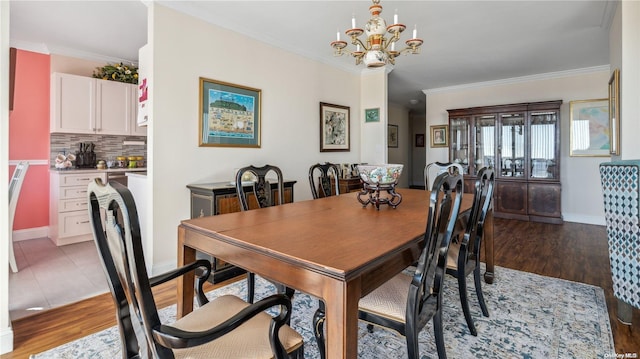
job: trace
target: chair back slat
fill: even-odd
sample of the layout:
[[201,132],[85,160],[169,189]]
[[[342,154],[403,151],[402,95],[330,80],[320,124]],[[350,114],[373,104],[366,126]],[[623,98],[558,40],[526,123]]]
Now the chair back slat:
[[[258,167],[251,165],[238,170],[236,174],[235,186],[240,205],[241,211],[246,211],[250,209],[250,205],[248,197],[252,196],[255,200],[259,208],[269,207],[275,205],[284,204],[284,182],[281,170],[277,166],[266,165],[262,167]],[[277,182],[277,201],[272,198],[272,194],[271,185],[267,178],[270,173],[275,174]],[[248,173],[253,175],[250,185],[242,181],[243,176]],[[248,193],[246,188],[251,188],[252,192]]]
[[407,326],[412,326],[416,328],[422,328],[430,319],[433,313],[426,313],[427,308],[434,308],[423,304],[429,301],[436,301],[441,304],[442,298],[442,286],[446,265],[447,252],[454,229],[460,207],[463,194],[462,188],[463,184],[462,174],[451,174],[446,171],[436,177],[429,198],[429,206],[424,241],[424,247],[419,258],[410,287],[406,314]]
[[[340,194],[339,183],[339,174],[340,172],[338,166],[332,163],[327,162],[323,164],[318,163],[311,166],[309,170],[309,181],[313,198],[316,199]],[[331,182],[333,177],[334,189],[332,192]]]
[[434,183],[434,179],[440,174],[444,172],[448,172],[453,175],[459,174],[462,175],[464,174],[464,170],[462,166],[458,163],[453,163],[449,162],[445,163],[441,162],[433,162],[426,165],[424,171],[424,177],[425,189],[429,191],[431,190]]
[[495,182],[495,172],[493,167],[483,167],[478,172],[476,180],[473,204],[466,225],[464,242],[467,246],[467,250],[469,254],[474,256],[474,259],[479,259],[480,242],[483,235],[484,223],[492,201]]

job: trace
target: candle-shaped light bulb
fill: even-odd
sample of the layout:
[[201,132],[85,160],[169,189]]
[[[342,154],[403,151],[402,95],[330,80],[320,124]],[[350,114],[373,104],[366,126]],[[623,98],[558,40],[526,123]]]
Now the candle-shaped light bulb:
[[340,32],[338,28],[337,33],[336,40],[339,41],[340,41]]
[[357,44],[357,52],[360,52],[360,44]]
[[356,20],[354,15],[352,18],[352,28],[356,28]]
[[398,24],[398,16],[397,9],[395,9],[394,20],[394,24]]
[[395,51],[395,42],[392,42],[391,45],[391,51]]
[[417,37],[417,23],[414,27],[413,34],[413,39],[416,39]]

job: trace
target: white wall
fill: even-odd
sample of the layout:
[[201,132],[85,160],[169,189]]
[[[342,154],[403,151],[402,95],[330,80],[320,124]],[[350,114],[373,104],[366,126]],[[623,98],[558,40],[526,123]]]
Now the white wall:
[[411,130],[410,137],[410,141],[415,141],[415,134],[421,134],[425,136],[425,140],[424,147],[415,147],[415,142],[412,146],[411,157],[411,185],[420,186],[424,186],[424,170],[426,163],[426,153],[431,150],[429,140],[430,134],[426,126],[426,117],[423,115],[410,115]]
[[[297,180],[295,187],[295,201],[310,199],[311,195],[308,183],[308,168],[315,162],[360,163],[359,136],[361,128],[360,77],[265,44],[153,3],[150,7],[149,38],[153,55],[153,118],[148,128],[149,181],[152,187],[150,207],[153,211],[150,235],[154,235],[154,271],[176,263],[177,227],[181,220],[189,218],[189,193],[186,184],[232,180],[233,169],[249,164],[260,165],[269,164],[279,166],[287,179]],[[262,89],[262,148],[198,147],[198,114],[199,76],[255,88]],[[319,152],[319,102],[327,102],[351,107],[351,152]]]
[[9,175],[8,170],[9,148],[8,144],[9,134],[9,75],[9,28],[9,1],[0,1],[0,74],[0,117],[0,178],[5,179],[0,182],[0,217],[0,257],[0,263],[6,263],[0,266],[0,354],[6,353],[13,350],[13,335],[9,315],[9,305],[8,280],[9,270],[6,264],[9,260],[7,249],[9,245],[9,230],[8,219],[9,215],[8,206],[8,181]]
[[411,165],[410,154],[413,144],[413,140],[410,134],[409,115],[407,109],[397,104],[389,104],[388,109],[388,123],[398,126],[398,148],[388,148],[388,163],[400,164],[404,165],[402,174],[398,183],[398,187],[409,187],[411,175]]
[[621,103],[620,107],[621,131],[621,159],[640,159],[640,141],[637,140],[640,133],[640,15],[640,2],[636,1],[620,1],[618,8],[622,7],[621,16],[621,42],[620,91]]
[[[604,214],[598,167],[599,163],[610,160],[610,157],[569,157],[569,117],[570,100],[604,99],[608,97],[608,85],[609,73],[608,66],[562,73],[546,74],[538,76],[481,84],[474,84],[452,88],[427,91],[426,112],[427,127],[440,124],[448,124],[448,109],[538,101],[563,100],[561,111],[561,157],[562,211],[564,220],[569,221],[604,225]],[[427,162],[448,160],[448,150],[436,148],[427,152]]]

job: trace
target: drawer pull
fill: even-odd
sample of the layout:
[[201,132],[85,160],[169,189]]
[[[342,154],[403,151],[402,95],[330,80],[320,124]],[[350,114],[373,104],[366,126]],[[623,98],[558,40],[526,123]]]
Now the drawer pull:
[[88,220],[87,221],[79,222],[75,223],[78,224],[87,224],[91,222]]

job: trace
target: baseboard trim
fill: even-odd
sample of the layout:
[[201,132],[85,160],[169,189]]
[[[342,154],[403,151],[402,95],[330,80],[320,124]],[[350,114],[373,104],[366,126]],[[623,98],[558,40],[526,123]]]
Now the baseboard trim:
[[13,332],[11,327],[6,327],[8,328],[3,329],[1,333],[0,334],[0,354],[5,354],[13,351]]
[[564,221],[569,222],[573,222],[586,224],[599,225],[605,226],[606,222],[604,216],[593,216],[571,213],[563,213]]
[[12,241],[15,242],[33,239],[47,237],[49,233],[49,229],[48,225],[43,227],[39,227],[17,230],[13,231],[12,236]]

